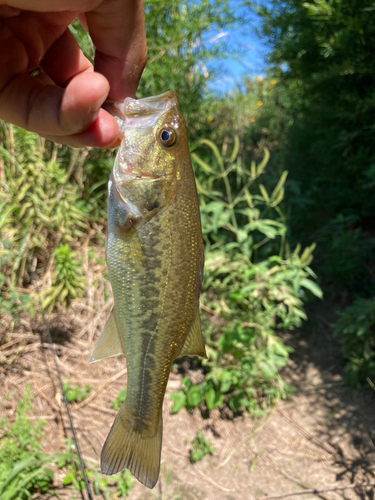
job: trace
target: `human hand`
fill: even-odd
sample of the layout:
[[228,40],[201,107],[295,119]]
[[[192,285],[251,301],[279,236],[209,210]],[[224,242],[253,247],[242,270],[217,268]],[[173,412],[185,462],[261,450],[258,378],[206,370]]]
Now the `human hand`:
[[[117,121],[101,107],[105,99],[121,101],[126,97],[134,97],[146,60],[147,53],[144,22],[143,0],[0,0],[0,118],[38,134],[50,140],[75,147],[89,146],[96,147],[113,147],[119,144]],[[87,27],[96,49],[94,68],[84,55],[67,26],[77,17]],[[36,76],[30,76],[38,67],[42,71]]]

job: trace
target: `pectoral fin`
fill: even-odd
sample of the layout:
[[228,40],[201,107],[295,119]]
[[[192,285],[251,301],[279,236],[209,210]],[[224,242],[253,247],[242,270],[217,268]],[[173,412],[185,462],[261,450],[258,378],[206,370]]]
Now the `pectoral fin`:
[[99,360],[125,353],[120,340],[120,333],[118,328],[116,316],[115,309],[113,309],[106,324],[102,333],[98,339],[95,345],[93,352],[89,361],[90,364]]
[[186,339],[178,355],[180,357],[188,355],[193,356],[199,356],[207,359],[205,348],[204,341],[202,334],[200,321],[199,309],[197,308],[196,314]]

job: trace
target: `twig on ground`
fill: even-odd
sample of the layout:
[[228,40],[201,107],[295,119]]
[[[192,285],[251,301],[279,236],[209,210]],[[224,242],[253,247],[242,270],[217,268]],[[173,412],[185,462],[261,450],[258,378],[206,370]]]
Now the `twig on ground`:
[[56,416],[54,415],[38,415],[36,416],[28,416],[28,419],[31,420],[38,420],[36,421],[43,420],[55,420],[56,418]]
[[[100,412],[109,414],[113,416],[113,415],[117,415],[118,411],[117,411],[107,408],[99,406],[96,406],[92,404],[88,404],[90,405],[87,405],[89,409]],[[77,413],[77,414],[73,412],[73,416],[74,415],[80,418],[82,414],[81,413]]]
[[219,489],[224,492],[232,492],[236,490],[226,488],[220,485],[213,480],[199,469],[194,465],[193,466],[193,467],[201,476]]
[[363,483],[355,483],[350,485],[333,487],[318,489],[309,489],[301,490],[290,493],[274,495],[259,497],[258,500],[266,500],[284,498],[290,496],[294,496],[306,494],[316,494],[333,491],[339,491],[347,489],[354,489],[358,487],[374,487],[375,483],[369,483],[365,482]]
[[112,377],[103,384],[96,392],[92,394],[82,402],[81,403],[77,405],[75,409],[77,409],[81,408],[89,403],[94,399],[109,385],[114,381],[116,380],[127,373],[127,368],[124,369]]
[[113,305],[113,300],[111,297],[104,306],[93,319],[93,320],[86,324],[76,336],[77,339],[79,339],[88,331],[92,328],[93,330],[95,325],[95,328],[97,324],[100,319],[104,313],[108,311]]
[[235,452],[244,444],[248,441],[254,438],[261,432],[268,422],[272,416],[276,408],[276,404],[269,412],[267,416],[260,425],[256,428],[254,430],[251,434],[238,443],[227,456],[225,460],[218,465],[214,470],[215,471],[216,471],[225,466],[229,461]]
[[337,458],[341,460],[341,458],[342,458],[332,446],[323,442],[319,439],[312,435],[296,422],[290,417],[283,412],[280,408],[277,409],[281,416],[287,420],[299,430],[305,437],[316,445],[322,448],[327,452],[333,455]]
[[217,316],[216,315],[215,311],[209,308],[203,304],[200,304],[200,308],[204,311],[212,315],[213,315]]
[[304,388],[300,388],[295,390],[295,393],[311,391],[325,389],[336,387],[339,387],[345,385],[345,381],[340,381],[338,382],[319,384],[317,385]]
[[19,342],[20,342],[21,338],[17,338],[19,339],[15,339],[7,343],[0,346],[0,350],[3,350],[10,346],[15,344]]
[[375,391],[375,386],[371,379],[370,378],[366,378],[366,380],[369,384],[371,388]]
[[[303,488],[306,490],[310,490],[310,486],[306,484],[304,484],[301,480],[291,476],[285,470],[279,469],[279,471],[281,474],[282,475],[294,483]],[[327,500],[327,495],[322,494],[324,493],[319,493],[318,496],[324,500]]]
[[54,410],[58,412],[59,412],[59,408],[58,407],[53,400],[52,400],[45,395],[44,392],[35,385],[34,386],[35,389],[41,397],[46,401],[47,401],[52,408]]

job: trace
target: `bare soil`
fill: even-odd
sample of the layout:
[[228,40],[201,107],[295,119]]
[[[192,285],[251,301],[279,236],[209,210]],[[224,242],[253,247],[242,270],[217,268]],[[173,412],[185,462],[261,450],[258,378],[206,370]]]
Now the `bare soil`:
[[[362,485],[375,482],[375,391],[370,388],[359,391],[351,390],[345,385],[341,368],[338,364],[340,347],[330,333],[335,314],[321,304],[309,312],[310,319],[301,330],[286,334],[283,340],[295,350],[283,374],[295,387],[295,393],[258,421],[250,418],[223,419],[216,410],[207,419],[197,410],[190,414],[184,409],[175,415],[170,415],[171,403],[169,393],[180,388],[181,376],[176,371],[171,374],[164,405],[164,430],[161,478],[153,493],[137,482],[128,497],[133,500],[163,499],[200,500],[249,500],[313,489],[337,488],[335,492],[303,493],[303,499],[320,497],[325,500],[354,499],[375,500],[374,487]],[[113,358],[89,366],[88,360],[96,339],[103,327],[112,305],[111,300],[104,300],[104,292],[108,287],[99,268],[90,270],[92,289],[84,300],[75,302],[69,310],[62,309],[46,317],[58,355],[58,364],[65,381],[93,386],[90,397],[81,403],[72,403],[71,409],[84,459],[98,464],[101,448],[116,414],[110,404],[126,385],[126,362],[123,357]],[[11,324],[2,331],[0,350],[0,415],[14,419],[16,405],[27,384],[31,384],[36,412],[32,419],[45,418],[46,453],[64,450],[63,438],[72,436],[60,393],[52,353],[46,340],[40,316],[31,321],[24,320],[11,331]],[[215,453],[192,466],[189,460],[190,444],[198,430],[203,430],[215,449]],[[64,498],[81,498],[74,490],[62,488],[63,471],[56,474],[57,492]],[[12,394],[11,400],[5,399],[6,394]],[[170,481],[166,480],[170,470]],[[359,482],[362,486],[352,487]]]

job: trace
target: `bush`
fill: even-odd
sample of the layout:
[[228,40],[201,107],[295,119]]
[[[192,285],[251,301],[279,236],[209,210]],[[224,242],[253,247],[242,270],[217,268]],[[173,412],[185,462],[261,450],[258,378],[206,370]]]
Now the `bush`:
[[203,459],[206,454],[212,455],[216,452],[212,447],[210,440],[206,438],[203,432],[199,430],[196,436],[192,442],[192,448],[190,451],[190,462],[193,464]]
[[71,299],[82,296],[86,288],[81,262],[76,252],[86,238],[91,226],[96,223],[104,224],[106,200],[106,185],[113,160],[113,152],[102,150],[73,149],[55,145],[31,133],[4,123],[0,122],[0,268],[4,278],[0,283],[0,310],[16,316],[19,303],[28,304],[28,311],[32,312],[31,298],[18,290],[39,279],[43,282],[42,299],[44,309],[53,307],[58,303],[69,303]]
[[[54,472],[50,467],[64,469],[66,473],[62,485],[68,487],[71,485],[80,492],[85,488],[77,454],[71,440],[67,442],[66,451],[62,453],[46,454],[41,451],[43,445],[44,435],[43,428],[45,423],[42,419],[33,424],[28,416],[32,409],[31,388],[28,386],[17,406],[15,421],[11,422],[4,418],[0,418],[0,424],[3,430],[0,443],[0,499],[5,500],[25,500],[37,493],[54,494],[53,488]],[[113,489],[115,489],[118,498],[126,498],[135,483],[131,479],[131,473],[126,470],[110,479],[103,477],[98,471],[96,467],[87,467],[86,472],[89,482],[96,493],[106,499],[113,498]],[[82,400],[76,394],[71,394],[75,401]],[[69,400],[69,387],[66,387]]]
[[[215,319],[214,323],[205,318],[204,322],[208,359],[202,362],[205,379],[200,385],[193,384],[187,377],[183,381],[183,389],[171,395],[173,402],[172,414],[185,406],[188,410],[203,404],[209,410],[226,403],[234,413],[245,411],[257,416],[262,415],[267,408],[280,398],[285,397],[290,389],[277,372],[280,367],[285,366],[290,350],[276,334],[276,330],[289,330],[299,326],[306,317],[302,302],[311,294],[322,298],[322,292],[314,280],[316,276],[309,267],[315,245],[306,248],[301,254],[300,245],[291,253],[286,238],[286,227],[283,214],[279,206],[283,198],[286,173],[285,171],[270,194],[259,180],[263,174],[268,158],[268,153],[259,165],[252,164],[249,171],[237,160],[236,147],[228,158],[220,154],[216,146],[209,141],[203,139],[199,144],[210,147],[213,157],[212,166],[193,153],[193,159],[202,169],[198,176],[198,190],[200,194],[203,232],[206,249],[205,277],[202,298],[205,308]],[[254,190],[258,186],[259,194]]]
[[0,499],[5,500],[21,500],[29,498],[31,494],[36,492],[43,493],[50,492],[54,476],[53,471],[49,468],[52,458],[41,453],[41,439],[43,435],[43,429],[45,422],[41,420],[32,425],[27,413],[31,410],[31,390],[29,385],[18,405],[16,412],[16,417],[13,423],[4,418],[0,418],[0,423],[5,433],[1,436],[0,453]]
[[348,307],[341,314],[335,326],[334,334],[342,337],[342,353],[347,362],[345,368],[348,382],[355,387],[359,387],[362,381],[368,378],[375,381],[375,298],[369,299],[358,298]]
[[375,254],[375,241],[373,236],[375,201],[373,191],[375,175],[373,146],[374,142],[375,78],[374,50],[375,18],[369,14],[373,9],[372,1],[342,0],[328,1],[273,0],[260,2],[260,27],[270,46],[268,54],[269,71],[278,82],[277,87],[281,90],[280,103],[288,111],[289,119],[286,125],[283,159],[294,181],[289,190],[295,190],[288,199],[291,212],[289,221],[293,238],[304,243],[319,242],[315,265],[321,277],[337,290],[370,297],[375,293],[373,265]]

